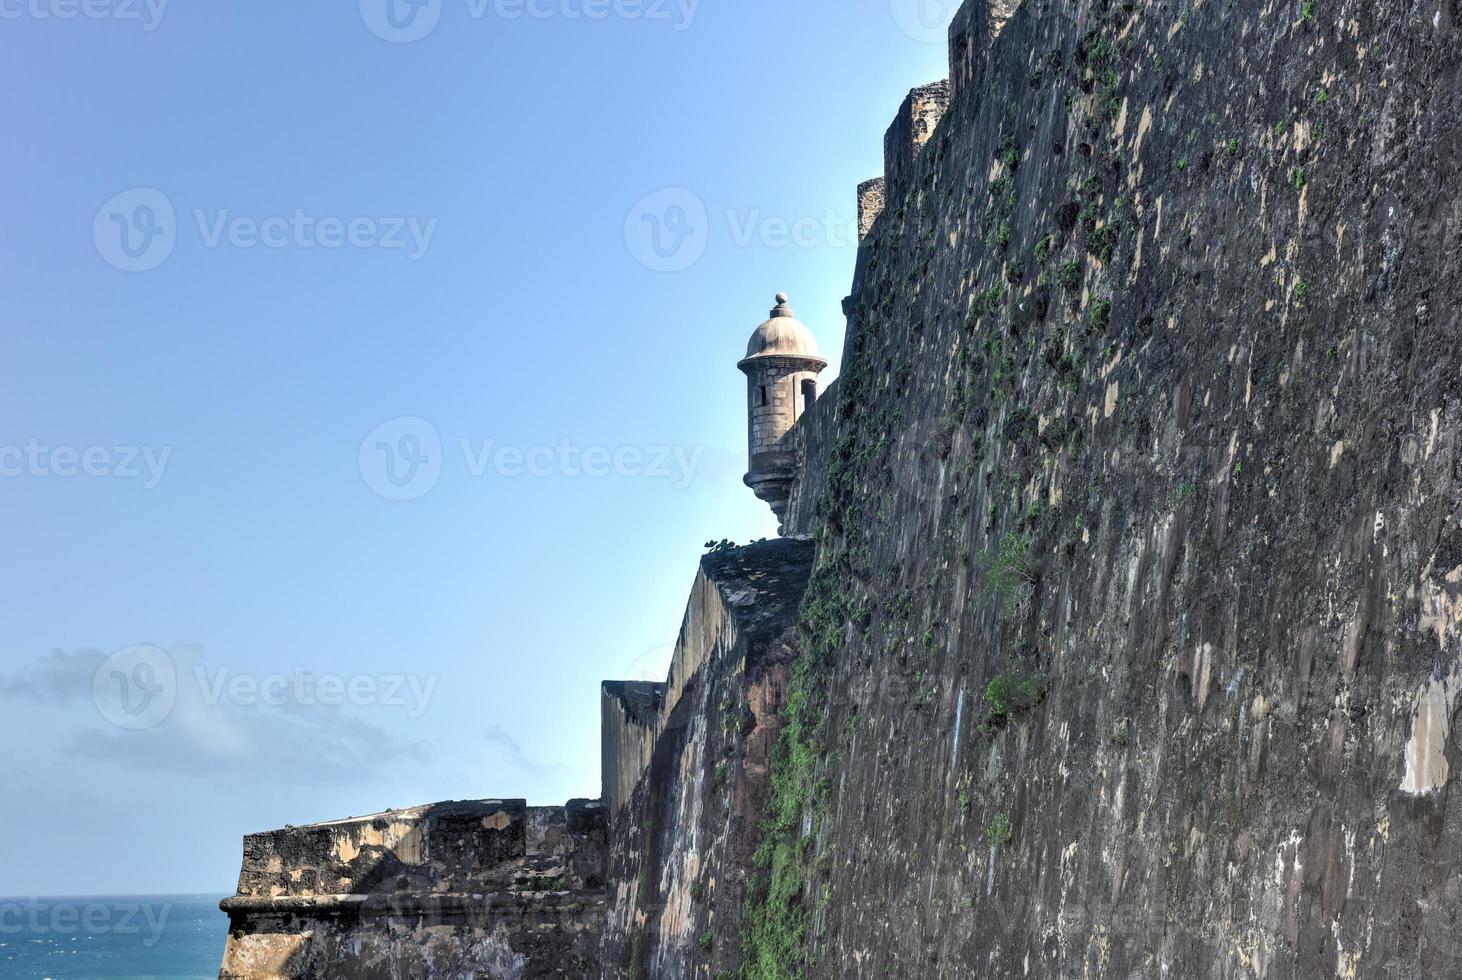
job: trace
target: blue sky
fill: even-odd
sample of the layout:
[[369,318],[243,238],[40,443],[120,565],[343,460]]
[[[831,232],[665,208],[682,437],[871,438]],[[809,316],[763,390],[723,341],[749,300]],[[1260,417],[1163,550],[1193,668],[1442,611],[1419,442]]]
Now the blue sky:
[[773,1],[769,0],[437,0],[387,11],[382,0],[232,4],[113,0],[0,0],[0,78],[7,93],[0,263],[7,269],[0,379],[0,745],[1,895],[230,892],[244,833],[432,801],[500,796],[550,803],[598,793],[598,681],[649,673],[666,662],[704,541],[774,534],[771,513],[745,489],[745,384],[734,363],[780,289],[838,363],[857,183],[881,172],[881,137],[906,89],[945,74],[938,0]]

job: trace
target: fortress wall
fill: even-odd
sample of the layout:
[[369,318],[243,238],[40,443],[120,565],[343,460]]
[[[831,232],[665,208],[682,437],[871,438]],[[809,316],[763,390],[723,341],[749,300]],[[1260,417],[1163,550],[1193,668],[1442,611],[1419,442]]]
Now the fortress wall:
[[[796,758],[822,760],[786,784],[816,787],[785,846],[801,901],[752,904],[765,934],[748,933],[753,977],[777,975],[768,963],[808,977],[1438,977],[1462,974],[1462,809],[1457,788],[1462,631],[1454,608],[1462,569],[1462,281],[1462,18],[1449,3],[1050,4],[1027,0],[998,34],[983,68],[956,43],[954,97],[922,151],[891,164],[886,201],[860,256],[836,421],[838,451],[828,460],[814,592],[839,627],[800,652],[818,725]],[[766,940],[806,936],[802,961]]]
[[529,807],[522,801],[489,800],[425,806],[248,836],[237,895],[221,904],[232,925],[220,976],[226,980],[332,977],[374,978],[458,976],[462,962],[476,963],[477,975],[512,980],[582,974],[596,960],[605,907],[606,812],[599,802],[574,801],[565,807]]
[[666,685],[662,682],[606,682],[601,686],[601,752],[602,798],[612,819],[631,794],[645,769],[649,766],[661,723],[661,710],[665,699]]
[[248,836],[237,895],[221,903],[232,924],[221,975],[224,980],[301,980],[324,976],[374,978],[474,976],[507,980],[553,977],[692,976],[711,963],[734,964],[738,954],[739,915],[764,803],[772,749],[780,731],[785,685],[801,595],[810,574],[812,543],[779,540],[710,553],[700,563],[667,682],[605,682],[602,688],[604,802],[575,800],[566,807],[528,807],[522,799],[445,803]]
[[947,80],[942,80],[915,89],[908,95],[885,135],[884,142],[885,171],[883,191],[886,200],[901,197],[908,189],[908,183],[912,178],[915,159],[933,133],[949,102],[950,86]]
[[810,410],[804,413],[786,439],[786,443],[802,462],[792,486],[783,535],[790,537],[810,537],[817,528],[817,507],[826,489],[828,468],[827,463],[837,439],[837,405],[840,385],[835,381],[823,393]]
[[[861,183],[857,189],[860,248],[855,272],[854,293],[844,304],[849,319],[846,341],[851,342],[856,331],[857,288],[866,278],[868,261],[876,254],[875,243],[884,251],[901,246],[899,226],[874,234],[888,201],[906,196],[919,158],[961,86],[969,98],[979,98],[978,86],[995,39],[1018,5],[1012,0],[965,2],[949,28],[951,77],[913,89],[903,101],[884,137],[885,175]],[[816,528],[816,506],[825,489],[830,455],[838,437],[836,414],[836,382],[825,391],[813,412],[805,413],[783,439],[780,445],[795,452],[799,464],[782,533],[787,536],[810,536]]]
[[666,683],[665,702],[661,709],[663,727],[679,706],[689,687],[704,665],[736,646],[738,622],[730,607],[731,603],[723,590],[726,582],[718,581],[717,572],[723,565],[708,558],[704,560],[693,584],[678,637]]
[[605,681],[603,686],[601,763],[605,798],[611,817],[617,815],[650,765],[655,750],[691,679],[696,677],[705,663],[735,646],[734,620],[728,617],[722,592],[708,575],[704,562],[693,583],[666,682],[651,685]]
[[875,221],[882,212],[885,202],[885,182],[883,176],[863,182],[857,189],[859,241],[863,240],[871,230]]
[[611,896],[602,954],[603,977],[710,977],[733,970],[739,959],[740,912],[758,838],[772,751],[781,728],[787,664],[792,655],[799,603],[810,572],[813,548],[808,541],[778,540],[710,554],[704,560],[688,607],[669,687],[680,695],[667,705],[650,764],[614,817],[609,868]]

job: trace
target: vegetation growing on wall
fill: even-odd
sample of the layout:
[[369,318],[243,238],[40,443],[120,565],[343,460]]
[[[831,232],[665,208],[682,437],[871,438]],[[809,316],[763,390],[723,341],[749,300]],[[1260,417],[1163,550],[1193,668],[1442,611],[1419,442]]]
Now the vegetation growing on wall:
[[851,632],[867,626],[869,615],[854,584],[867,575],[863,526],[851,516],[852,504],[862,496],[861,472],[882,448],[885,434],[873,435],[878,421],[868,409],[866,374],[860,370],[857,347],[849,353],[849,370],[842,383],[838,410],[847,423],[846,434],[831,451],[827,489],[820,507],[819,559],[802,602],[799,651],[790,669],[784,712],[785,724],[772,758],[769,792],[762,825],[762,839],[755,857],[758,879],[751,884],[743,913],[741,977],[745,980],[791,980],[802,975],[807,955],[807,931],[811,913],[808,884],[815,833],[823,819],[829,787],[818,771],[828,752],[827,713],[830,682],[837,659]]
[[1001,673],[991,680],[985,692],[985,712],[980,725],[982,731],[988,734],[1015,715],[1038,705],[1045,696],[1045,681],[1038,675],[1021,676],[1009,673]]
[[802,833],[804,814],[817,812],[825,797],[825,787],[818,783],[817,769],[825,741],[827,680],[850,620],[846,599],[838,592],[839,575],[827,563],[815,571],[803,603],[800,653],[793,665],[787,691],[786,722],[773,758],[769,795],[756,862],[762,880],[750,893],[743,923],[743,976],[749,980],[779,980],[798,976],[804,960],[808,910],[805,901],[805,886],[811,837]]

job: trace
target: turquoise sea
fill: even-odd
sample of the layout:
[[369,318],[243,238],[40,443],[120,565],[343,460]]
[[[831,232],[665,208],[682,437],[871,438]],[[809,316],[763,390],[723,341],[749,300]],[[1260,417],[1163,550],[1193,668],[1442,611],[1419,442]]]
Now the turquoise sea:
[[0,899],[0,978],[23,980],[216,980],[228,930],[228,919],[217,907],[222,896],[120,896],[25,899]]

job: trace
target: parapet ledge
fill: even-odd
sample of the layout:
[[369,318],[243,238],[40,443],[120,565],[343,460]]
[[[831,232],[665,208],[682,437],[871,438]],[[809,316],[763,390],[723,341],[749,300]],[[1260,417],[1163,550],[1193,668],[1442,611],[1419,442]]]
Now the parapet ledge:
[[599,800],[574,800],[558,807],[531,807],[522,799],[445,802],[247,835],[237,894],[221,903],[225,912],[255,912],[281,908],[323,907],[394,911],[404,903],[428,901],[427,896],[461,894],[509,894],[602,889],[608,810]]
[[908,188],[917,157],[932,135],[949,104],[951,86],[947,78],[911,90],[885,134],[884,145],[884,196],[888,199],[898,200]]
[[777,635],[796,622],[802,597],[811,573],[814,551],[809,542],[792,539],[778,539],[754,543],[744,547],[709,553],[701,559],[703,573],[715,585],[728,609],[734,611],[740,633],[753,640]]

